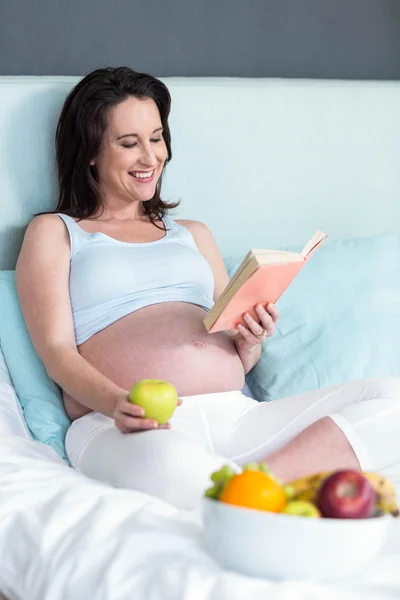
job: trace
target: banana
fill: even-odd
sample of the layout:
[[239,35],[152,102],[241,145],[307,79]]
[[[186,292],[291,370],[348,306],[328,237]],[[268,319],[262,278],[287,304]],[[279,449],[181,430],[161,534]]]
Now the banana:
[[377,473],[371,472],[363,472],[364,476],[368,479],[376,494],[376,507],[384,513],[397,517],[399,516],[399,510],[396,497],[396,491],[389,479]]
[[[368,479],[376,494],[376,508],[384,514],[390,514],[395,517],[399,517],[399,509],[396,498],[396,491],[389,479],[377,473],[371,472],[363,472],[363,475]],[[323,481],[333,473],[333,471],[327,471],[303,477],[289,483],[292,493],[291,495],[293,500],[304,501],[315,503],[317,500],[318,493]]]
[[327,477],[333,473],[332,471],[327,471],[314,474],[303,477],[289,483],[292,489],[293,500],[298,500],[310,502],[316,502],[318,492],[322,483]]

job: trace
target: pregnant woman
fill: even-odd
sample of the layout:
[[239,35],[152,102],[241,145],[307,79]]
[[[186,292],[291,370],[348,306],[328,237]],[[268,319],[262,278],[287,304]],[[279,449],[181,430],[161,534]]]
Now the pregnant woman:
[[[316,471],[347,467],[380,470],[400,463],[400,381],[395,379],[367,380],[262,404],[242,393],[245,375],[260,358],[261,346],[274,331],[279,315],[275,305],[257,307],[258,320],[245,316],[245,324],[232,331],[208,334],[202,320],[228,282],[227,272],[210,230],[201,222],[171,219],[167,212],[175,206],[161,200],[161,178],[171,157],[171,138],[168,123],[171,96],[162,81],[125,67],[98,69],[81,80],[66,98],[56,133],[59,197],[55,212],[36,216],[28,226],[17,266],[17,285],[23,313],[33,344],[50,377],[62,388],[66,411],[73,422],[66,437],[66,450],[72,466],[89,476],[113,485],[143,490],[189,510],[196,506],[213,470],[228,462],[235,467],[251,460],[266,460],[275,473],[285,481]],[[162,378],[175,385],[182,401],[167,427],[143,417],[142,409],[127,400],[131,385],[144,378]]]

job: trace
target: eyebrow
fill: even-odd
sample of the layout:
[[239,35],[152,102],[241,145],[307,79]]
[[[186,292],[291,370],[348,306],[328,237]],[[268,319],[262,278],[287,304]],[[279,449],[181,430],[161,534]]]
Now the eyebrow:
[[[118,137],[117,140],[124,139],[122,138],[129,137],[138,137],[140,136],[136,133],[128,133],[130,134],[125,134],[121,136]],[[153,134],[155,133],[163,130],[163,127],[160,127],[156,129],[151,133]]]

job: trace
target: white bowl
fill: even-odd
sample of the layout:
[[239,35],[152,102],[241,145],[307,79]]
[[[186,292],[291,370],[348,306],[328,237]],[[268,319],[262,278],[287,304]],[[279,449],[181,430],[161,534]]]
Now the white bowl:
[[343,519],[308,518],[266,512],[238,507],[207,498],[203,498],[203,517],[204,533],[207,549],[223,567],[249,575],[274,579],[304,579],[313,580],[332,579],[356,574],[368,566],[378,554],[386,538],[389,524],[392,519],[390,515],[376,518],[347,520]]

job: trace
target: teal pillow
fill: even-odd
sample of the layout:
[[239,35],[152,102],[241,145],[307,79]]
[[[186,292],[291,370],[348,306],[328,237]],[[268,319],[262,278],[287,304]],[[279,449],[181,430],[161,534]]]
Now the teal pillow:
[[[305,267],[278,302],[281,314],[276,334],[265,343],[260,361],[246,377],[246,381],[257,400],[268,401],[356,379],[378,376],[400,376],[400,279],[398,272],[400,261],[400,237],[388,234],[374,237],[325,243]],[[48,376],[31,343],[22,315],[15,285],[15,273],[11,271],[0,271],[0,342],[15,388],[23,409],[26,422],[34,438],[52,447],[64,459],[64,439],[70,423],[63,406],[60,389]],[[231,257],[225,261],[230,275],[235,271],[242,257]]]
[[[320,248],[285,292],[277,304],[280,310],[280,318],[276,334],[264,344],[261,359],[245,379],[257,400],[269,401],[361,378],[384,376],[400,376],[400,238],[390,233],[371,237],[338,241],[328,241]],[[241,257],[227,261],[228,271],[232,274],[240,262]]]
[[64,440],[70,422],[64,410],[60,388],[49,378],[43,365],[36,353],[29,337],[22,314],[16,288],[14,271],[0,271],[0,342],[3,352],[17,395],[22,406],[26,423],[35,439],[52,447],[65,460]]

